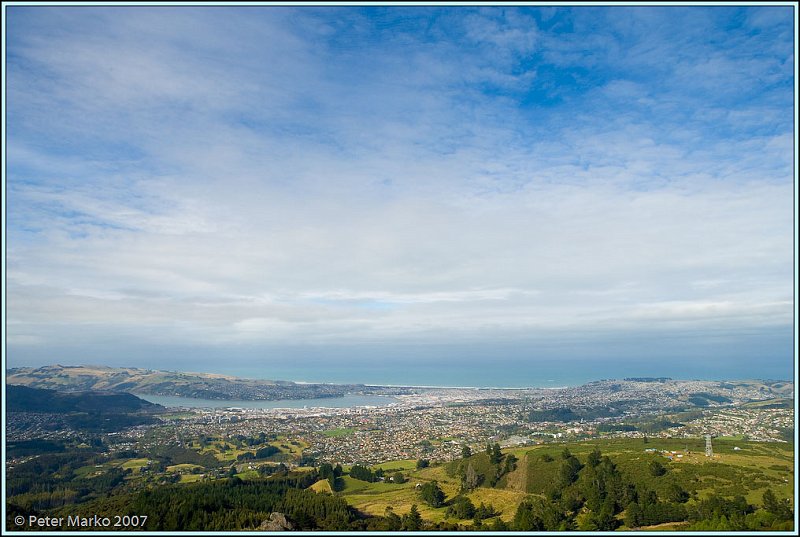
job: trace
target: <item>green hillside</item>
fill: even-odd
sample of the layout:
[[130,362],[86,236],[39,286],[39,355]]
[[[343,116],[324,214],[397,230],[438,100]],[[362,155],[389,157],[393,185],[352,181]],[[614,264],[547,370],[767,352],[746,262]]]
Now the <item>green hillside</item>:
[[[346,486],[338,494],[359,510],[374,515],[384,514],[388,508],[398,513],[407,512],[415,503],[424,519],[437,523],[453,523],[500,529],[505,527],[533,530],[606,529],[627,529],[653,526],[662,529],[787,529],[791,524],[786,517],[793,494],[793,446],[789,444],[749,442],[730,438],[714,438],[714,456],[706,457],[704,439],[613,439],[561,444],[549,444],[527,449],[503,450],[501,461],[492,462],[490,454],[483,452],[442,465],[411,471],[406,484],[366,483],[346,478]],[[457,516],[454,512],[465,498],[476,508],[482,503],[490,506],[498,516],[479,521]],[[445,494],[444,507],[435,508],[425,504],[418,486],[435,480]],[[764,508],[765,495],[774,494],[778,502],[771,513]],[[503,473],[508,457],[517,458],[514,470]],[[470,467],[472,486],[464,479]]]
[[[195,529],[200,530],[256,529],[276,511],[296,529],[361,530],[440,530],[471,529],[524,531],[665,529],[689,531],[791,530],[794,505],[793,444],[762,443],[730,438],[713,439],[714,456],[706,458],[703,439],[637,438],[542,444],[534,447],[501,450],[494,447],[451,462],[422,467],[413,461],[388,462],[357,473],[371,482],[349,474],[355,466],[346,467],[333,483],[324,471],[326,466],[291,469],[287,466],[268,463],[234,474],[230,462],[222,461],[190,440],[182,446],[125,453],[108,460],[89,451],[48,453],[19,465],[10,475],[8,515],[136,512],[149,517],[145,530]],[[298,459],[287,453],[289,464]],[[206,440],[218,445],[221,439]]]

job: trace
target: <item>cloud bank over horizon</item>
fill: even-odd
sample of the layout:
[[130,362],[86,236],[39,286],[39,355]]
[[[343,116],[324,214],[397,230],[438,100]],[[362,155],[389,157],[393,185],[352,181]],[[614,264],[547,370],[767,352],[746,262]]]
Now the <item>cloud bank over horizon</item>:
[[209,358],[252,364],[267,350],[274,361],[290,355],[299,363],[385,355],[448,362],[473,347],[476,361],[498,349],[520,361],[550,358],[664,355],[718,362],[765,359],[792,368],[794,179],[794,31],[791,7],[318,7],[9,7],[7,13],[7,337],[9,366],[65,361],[136,365],[163,355],[173,369],[192,363],[192,348]]

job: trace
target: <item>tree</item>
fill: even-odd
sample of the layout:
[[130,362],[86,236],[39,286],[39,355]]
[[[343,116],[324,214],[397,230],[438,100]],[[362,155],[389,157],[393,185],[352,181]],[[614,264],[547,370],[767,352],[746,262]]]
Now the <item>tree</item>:
[[372,471],[368,468],[361,465],[356,464],[351,467],[350,474],[352,478],[368,482],[372,482],[376,481],[376,477]]
[[462,458],[467,458],[471,457],[472,453],[470,448],[467,444],[462,447]]
[[508,525],[500,518],[498,517],[493,520],[489,530],[496,532],[503,531],[508,531],[509,529]]
[[272,445],[258,449],[255,454],[255,458],[266,458],[280,452],[280,450],[274,446],[270,446]]
[[475,510],[474,517],[481,520],[497,516],[499,514],[496,510],[492,504],[487,505],[482,501],[479,506]]
[[594,523],[599,531],[613,531],[618,527],[619,522],[614,515],[614,499],[609,495],[605,500],[599,512],[594,517]]
[[480,477],[474,468],[471,462],[467,466],[463,480],[463,484],[462,485],[465,490],[471,491],[477,488],[480,483]]
[[666,473],[666,469],[660,462],[656,460],[652,460],[649,465],[649,470],[652,476],[657,477],[664,475]]
[[418,459],[416,463],[416,467],[417,469],[421,469],[425,468],[429,466],[430,462],[428,459]]
[[635,528],[640,526],[642,521],[642,512],[641,508],[638,503],[632,502],[627,505],[625,513],[625,524],[630,528]]
[[333,466],[329,463],[324,463],[320,465],[318,470],[319,476],[323,479],[327,479],[330,477],[335,476]]
[[422,520],[421,516],[418,511],[416,503],[411,506],[410,512],[402,517],[402,529],[409,531],[416,531],[422,528]]
[[777,499],[776,497],[771,489],[767,489],[762,495],[762,499],[764,507],[768,512],[772,512],[777,510]]
[[391,506],[387,506],[385,510],[384,514],[387,524],[387,529],[390,531],[397,531],[401,529],[403,522],[401,518],[396,514]]
[[466,496],[457,496],[448,508],[446,512],[447,516],[452,516],[459,519],[469,519],[475,516],[476,510],[474,505]]
[[490,462],[493,464],[498,464],[502,458],[502,454],[501,449],[498,443],[496,443],[491,447]]
[[562,464],[560,470],[561,484],[564,486],[568,486],[577,480],[579,471],[581,470],[582,466],[576,457],[570,455]]
[[444,493],[439,486],[437,481],[431,481],[423,485],[420,490],[421,497],[425,503],[432,507],[437,508],[443,505],[445,496]]
[[406,482],[406,480],[404,476],[401,472],[396,472],[392,477],[392,479],[393,483],[397,484],[401,484]]
[[596,448],[589,454],[587,462],[589,466],[593,468],[599,465],[601,461],[601,452]]
[[621,505],[627,505],[632,502],[638,502],[638,493],[635,484],[631,483],[626,483],[622,491]]
[[534,516],[532,505],[526,501],[523,501],[518,507],[512,522],[512,529],[516,531],[540,531],[544,529],[540,519]]
[[329,463],[324,463],[319,466],[318,472],[319,478],[328,480],[333,491],[340,490],[344,482],[338,477],[342,475],[342,468],[338,463],[336,467]]
[[657,493],[653,490],[649,490],[649,489],[640,494],[641,502],[640,501],[641,506],[655,505],[658,501]]
[[762,495],[762,499],[765,510],[774,515],[779,521],[789,520],[793,518],[793,512],[790,503],[788,499],[778,500],[771,489],[767,489]]
[[502,473],[504,474],[512,472],[516,469],[516,465],[517,459],[513,454],[509,453],[505,458],[504,468]]
[[575,490],[568,490],[561,494],[560,502],[563,510],[568,513],[577,513],[585,501],[579,491]]
[[514,517],[512,524],[512,530],[521,531],[540,531],[544,530],[548,531],[572,529],[573,525],[571,521],[564,513],[557,504],[551,502],[547,502],[540,498],[534,498],[536,499],[526,500],[519,505]]
[[689,493],[676,483],[671,483],[667,489],[666,496],[668,500],[677,503],[684,503],[688,501],[689,497]]

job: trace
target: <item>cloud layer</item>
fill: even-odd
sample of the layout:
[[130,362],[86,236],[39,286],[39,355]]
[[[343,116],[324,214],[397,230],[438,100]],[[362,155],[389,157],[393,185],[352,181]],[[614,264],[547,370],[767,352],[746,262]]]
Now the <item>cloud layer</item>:
[[[793,33],[791,8],[700,7],[523,8],[8,7],[7,266],[9,359],[43,360],[70,346],[75,354],[158,346],[365,345],[376,352],[402,342],[436,346],[449,359],[448,344],[505,342],[522,355],[535,339],[583,338],[599,343],[605,334],[730,337],[791,326],[793,310]],[[782,339],[758,350],[791,364]]]

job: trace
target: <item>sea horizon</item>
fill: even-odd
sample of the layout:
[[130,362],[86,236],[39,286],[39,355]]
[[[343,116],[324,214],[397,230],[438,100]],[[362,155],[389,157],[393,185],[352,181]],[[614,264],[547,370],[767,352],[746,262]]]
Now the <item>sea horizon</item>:
[[553,363],[540,363],[529,371],[523,369],[525,364],[505,362],[498,362],[496,367],[485,369],[456,367],[451,364],[415,364],[414,370],[384,367],[368,368],[362,364],[352,367],[315,367],[312,374],[305,368],[272,365],[261,367],[213,367],[205,364],[186,368],[165,368],[154,365],[79,363],[59,362],[46,364],[7,366],[6,371],[23,367],[44,367],[58,365],[69,367],[79,366],[146,369],[182,373],[218,374],[243,379],[288,382],[303,384],[359,385],[394,388],[485,389],[507,390],[530,389],[555,389],[575,387],[602,380],[623,380],[627,378],[667,378],[684,381],[741,381],[748,380],[794,382],[794,372],[782,375],[773,367],[762,367],[760,371],[753,371],[748,368],[730,368],[725,371],[709,371],[697,366],[674,371],[661,368],[649,371],[627,370],[628,361],[597,368],[577,359],[570,367]]
[[428,364],[415,364],[408,368],[379,366],[371,367],[362,364],[352,367],[339,367],[316,364],[312,372],[305,368],[272,365],[262,368],[252,366],[219,368],[215,367],[205,367],[204,372],[261,380],[283,380],[297,383],[346,384],[361,384],[373,386],[398,387],[482,389],[513,389],[574,387],[601,380],[622,380],[626,378],[651,378],[668,377],[674,380],[720,381],[753,380],[793,381],[795,373],[791,370],[784,372],[780,366],[772,366],[768,363],[756,369],[746,364],[738,364],[723,371],[700,364],[683,364],[671,370],[666,367],[654,367],[649,370],[640,366],[631,367],[630,361],[594,363],[589,360],[575,360],[571,362],[542,362],[530,365],[513,360],[505,361],[498,360],[487,368],[465,367],[450,363]]

